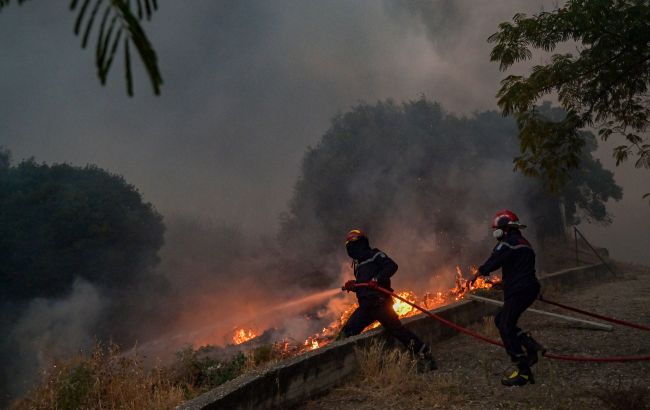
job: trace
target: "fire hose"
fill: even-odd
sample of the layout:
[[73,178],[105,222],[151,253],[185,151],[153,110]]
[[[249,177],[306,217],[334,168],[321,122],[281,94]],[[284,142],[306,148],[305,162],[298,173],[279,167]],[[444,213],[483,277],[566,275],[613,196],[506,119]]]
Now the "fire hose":
[[[502,343],[496,340],[489,338],[463,327],[427,310],[424,308],[390,291],[379,286],[369,286],[368,283],[356,283],[354,287],[368,287],[400,300],[406,303],[445,325],[459,332],[493,345],[504,347]],[[600,357],[582,356],[560,355],[546,352],[542,355],[549,359],[566,361],[589,362],[625,362],[650,361],[650,355],[644,356],[622,356]]]

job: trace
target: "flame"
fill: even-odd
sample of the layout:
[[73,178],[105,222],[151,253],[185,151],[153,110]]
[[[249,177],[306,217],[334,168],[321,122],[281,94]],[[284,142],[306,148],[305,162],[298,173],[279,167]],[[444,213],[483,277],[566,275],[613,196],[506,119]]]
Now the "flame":
[[[478,289],[489,289],[501,281],[501,277],[495,276],[488,278],[480,276],[470,286],[469,279],[465,279],[460,266],[456,266],[455,279],[455,284],[453,288],[446,292],[439,291],[435,292],[425,292],[421,298],[417,297],[415,292],[408,290],[396,292],[400,297],[430,310],[462,299],[467,292]],[[354,302],[344,310],[339,317],[321,331],[309,337],[302,343],[289,338],[274,343],[273,349],[281,357],[290,357],[303,352],[320,348],[334,341],[349,318],[359,305]],[[400,319],[420,314],[419,310],[396,298],[393,298],[393,309]],[[233,333],[232,341],[236,346],[257,336],[256,331],[237,328]],[[472,276],[476,276],[479,270],[473,265],[470,269]],[[366,328],[365,331],[378,327],[380,323],[376,322]]]
[[247,330],[243,328],[235,328],[233,331],[232,340],[232,344],[237,345],[241,344],[250,340],[258,336],[254,330],[250,329]]
[[[397,298],[393,298],[394,302],[392,308],[397,313],[400,318],[404,317],[408,317],[413,315],[419,313],[419,311],[407,303]],[[413,303],[417,303],[417,299],[413,291],[403,291],[396,293],[401,297]]]
[[311,338],[307,338],[305,341],[304,346],[308,348],[308,350],[312,350],[316,349],[320,347],[318,340],[316,340]]
[[473,284],[470,284],[468,279],[464,279],[463,273],[459,266],[456,266],[456,280],[455,287],[450,291],[454,296],[454,300],[458,301],[463,298],[468,291],[480,289],[489,289],[501,282],[501,278],[497,276],[492,276],[488,278],[484,276],[475,277],[478,275],[478,268],[475,266],[471,266],[470,269],[472,276],[476,278]]

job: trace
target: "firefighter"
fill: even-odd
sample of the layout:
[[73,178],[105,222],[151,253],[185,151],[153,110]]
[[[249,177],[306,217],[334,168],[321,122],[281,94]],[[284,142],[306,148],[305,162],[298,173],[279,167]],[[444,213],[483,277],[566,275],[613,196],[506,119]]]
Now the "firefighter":
[[[339,338],[350,337],[361,333],[365,328],[377,320],[393,336],[409,349],[418,360],[417,366],[418,370],[423,371],[435,370],[437,367],[428,347],[413,333],[404,327],[392,307],[393,303],[392,298],[377,290],[377,286],[392,291],[390,278],[397,271],[398,267],[396,263],[382,251],[370,247],[367,236],[360,230],[354,229],[347,234],[345,245],[347,253],[353,260],[353,264],[355,280],[350,280],[343,285],[344,290],[356,292],[359,306],[352,314],[340,333]],[[358,283],[367,283],[369,287],[354,287]]]
[[494,237],[498,242],[487,261],[479,267],[477,275],[473,278],[472,282],[480,275],[486,276],[501,267],[502,273],[504,296],[504,304],[495,317],[495,323],[498,329],[506,351],[516,365],[516,369],[509,376],[502,378],[501,383],[506,386],[522,386],[528,383],[534,383],[534,378],[530,367],[538,361],[538,353],[546,350],[527,333],[517,326],[517,322],[522,313],[533,303],[540,293],[540,284],[535,274],[535,253],[529,242],[522,236],[521,229],[527,227],[520,223],[517,215],[508,210],[503,210],[496,213],[492,225]]

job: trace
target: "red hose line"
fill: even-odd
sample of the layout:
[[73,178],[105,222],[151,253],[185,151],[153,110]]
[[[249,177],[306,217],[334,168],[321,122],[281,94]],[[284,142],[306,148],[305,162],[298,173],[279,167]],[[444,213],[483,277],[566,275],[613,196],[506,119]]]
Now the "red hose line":
[[[493,345],[504,347],[502,343],[493,339],[488,338],[458,325],[431,312],[384,288],[378,286],[371,288],[398,299],[410,305],[438,321],[460,332]],[[625,362],[650,361],[650,356],[616,356],[600,358],[596,357],[582,356],[561,355],[549,353],[543,353],[544,357],[555,360],[583,362]],[[357,283],[354,287],[370,287],[365,283]]]
[[[429,316],[450,327],[460,332],[471,336],[483,341],[497,346],[504,347],[502,343],[498,341],[494,340],[473,332],[454,323],[415,304],[398,295],[383,288],[377,286],[376,290],[380,291],[386,294],[396,298],[416,308]],[[366,286],[368,285],[362,284],[358,284],[355,286]]]
[[564,309],[568,310],[588,316],[596,318],[613,323],[638,329],[648,331],[650,331],[650,327],[621,320],[586,311],[576,308],[572,307],[556,302],[551,301],[544,298],[540,295],[539,300],[545,303],[563,308]]

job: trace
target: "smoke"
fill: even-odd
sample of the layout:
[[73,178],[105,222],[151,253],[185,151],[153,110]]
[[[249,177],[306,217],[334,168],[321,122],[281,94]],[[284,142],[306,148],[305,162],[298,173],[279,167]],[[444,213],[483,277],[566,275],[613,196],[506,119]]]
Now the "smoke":
[[[322,225],[321,209],[335,206],[338,199],[304,204],[303,230],[316,233],[288,249],[279,249],[275,239],[281,213],[286,212],[307,146],[316,145],[335,115],[360,101],[409,100],[425,94],[460,116],[496,107],[494,96],[503,75],[489,59],[490,46],[484,40],[518,11],[530,13],[552,9],[554,1],[441,1],[376,0],[315,2],[236,0],[199,2],[159,1],[160,10],[145,27],[158,53],[165,82],[161,98],[152,98],[144,73],[136,71],[136,99],[126,98],[120,64],[117,60],[105,89],[98,85],[90,51],[79,49],[79,40],[71,34],[75,16],[57,2],[28,2],[8,7],[0,15],[0,45],[5,56],[0,69],[3,109],[0,113],[0,144],[10,149],[17,160],[34,156],[38,161],[94,164],[119,174],[137,187],[165,216],[167,233],[157,277],[124,288],[121,295],[105,295],[101,290],[79,281],[66,300],[33,300],[10,332],[12,340],[23,349],[11,368],[25,376],[52,353],[70,354],[91,342],[107,313],[125,342],[171,340],[168,350],[189,341],[225,342],[234,326],[249,323],[262,329],[273,325],[273,307],[320,289],[330,288],[351,277],[339,238],[324,252],[319,241],[340,236],[357,224],[369,230],[374,245],[388,252],[401,266],[395,279],[400,285],[442,290],[449,288],[455,264],[478,263],[489,249],[488,244],[461,242],[446,235],[448,223],[458,229],[458,237],[486,238],[489,218],[496,209],[515,208],[524,221],[536,219],[519,193],[522,176],[511,173],[511,161],[487,160],[469,174],[470,163],[449,163],[436,177],[450,192],[435,198],[436,225],[424,237],[417,228],[432,220],[401,181],[389,180],[399,202],[388,204],[381,220],[358,214],[326,231],[306,229]],[[647,206],[629,213],[629,202],[616,205],[615,235],[594,231],[594,240],[636,260],[647,260],[647,229],[639,229],[639,215],[647,215]],[[351,194],[363,196],[377,192],[369,181],[386,181],[376,169],[342,185]],[[625,172],[618,181],[624,186],[639,187],[644,176]],[[298,333],[310,330],[294,319],[283,326]],[[340,311],[339,299],[333,300],[330,311]],[[122,316],[114,314],[116,302],[122,303]],[[410,160],[419,158],[417,152],[404,153]]]
[[31,301],[8,334],[5,342],[16,349],[11,356],[6,357],[4,366],[6,374],[10,374],[8,389],[11,394],[19,393],[30,386],[39,371],[49,368],[55,359],[72,356],[82,350],[90,351],[95,340],[96,331],[95,327],[102,316],[107,305],[106,299],[96,287],[82,280],[77,280],[74,284],[71,293],[64,299],[35,299]]
[[[536,182],[511,171],[511,159],[516,153],[514,122],[491,111],[462,119],[442,111],[440,105],[422,99],[401,104],[388,101],[375,104],[360,104],[348,112],[336,118],[317,146],[308,152],[302,166],[302,175],[296,187],[289,214],[283,223],[281,237],[289,249],[307,249],[307,255],[318,255],[319,266],[297,259],[294,263],[305,271],[322,272],[331,279],[338,279],[340,257],[344,257],[342,242],[343,233],[353,228],[361,228],[369,235],[371,244],[389,254],[400,266],[393,283],[401,289],[446,291],[453,286],[457,265],[469,272],[468,265],[482,263],[491,249],[489,225],[496,209],[513,208],[525,222],[537,216],[559,213],[558,202],[530,207],[529,194],[535,192]],[[525,233],[535,243],[536,231]],[[432,283],[431,277],[438,277],[437,283]]]
[[[486,37],[496,30],[497,23],[511,17],[516,10],[538,11],[542,3],[521,1],[499,2],[451,1],[339,1],[324,3],[292,1],[263,2],[247,1],[184,2],[162,1],[153,21],[145,26],[157,49],[165,81],[162,98],[151,98],[146,78],[136,71],[136,99],[126,99],[118,60],[104,89],[96,81],[91,52],[79,50],[77,39],[69,33],[75,17],[59,4],[26,4],[3,9],[0,42],[10,64],[0,66],[0,81],[7,104],[0,117],[4,127],[0,140],[19,159],[32,156],[48,162],[92,163],[120,174],[143,191],[164,215],[179,213],[232,222],[246,232],[271,232],[278,228],[277,216],[285,209],[305,146],[316,142],[334,114],[361,100],[408,99],[424,94],[442,102],[447,109],[464,113],[495,107],[494,97],[501,74],[490,62]],[[21,37],[19,44],[9,39]]]

